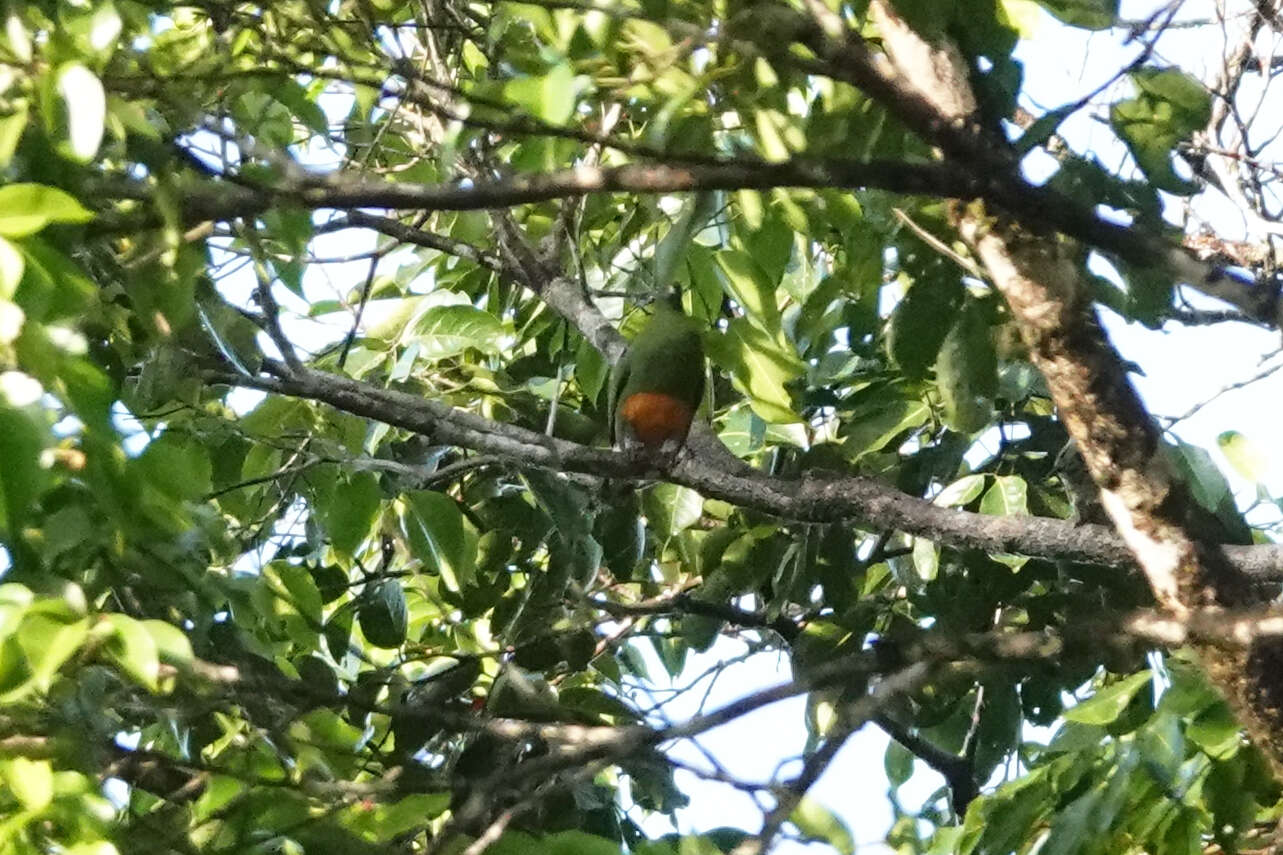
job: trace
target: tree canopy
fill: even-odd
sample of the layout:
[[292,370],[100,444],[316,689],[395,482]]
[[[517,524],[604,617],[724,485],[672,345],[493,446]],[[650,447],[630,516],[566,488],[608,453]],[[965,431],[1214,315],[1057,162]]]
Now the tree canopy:
[[[1264,450],[1236,430],[1204,449],[1149,413],[1100,318],[1146,326],[1280,329],[1274,44],[1283,27],[1274,3],[1163,3],[1124,19],[1115,0],[420,0],[148,3],[129,0],[43,0],[0,6],[0,804],[0,852],[758,854],[794,838],[850,855],[857,845],[840,812],[807,794],[844,744],[864,726],[885,730],[891,849],[904,853],[1266,852],[1277,840],[1283,765],[1283,644],[1274,600],[1283,573]],[[697,423],[677,457],[614,451],[608,441],[610,368],[674,284],[709,357]],[[770,781],[673,758],[670,749],[792,696],[806,698],[805,752]],[[789,680],[677,719],[657,685],[682,678],[694,652],[725,650],[729,639],[787,661]],[[1029,97],[1020,49],[1050,29],[1114,39],[1118,64],[1056,106]],[[760,798],[761,827],[663,835],[650,820],[688,805],[677,769]],[[946,783],[920,807],[895,796],[916,769],[933,769]],[[1193,31],[1206,47],[1201,58],[1164,49]],[[1220,465],[1257,492],[1239,505]],[[1070,128],[1086,120],[1105,141],[1083,146]]]

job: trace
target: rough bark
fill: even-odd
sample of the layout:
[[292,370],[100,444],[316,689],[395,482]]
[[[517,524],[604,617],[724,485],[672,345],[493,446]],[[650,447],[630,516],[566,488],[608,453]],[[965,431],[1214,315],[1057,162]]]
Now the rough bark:
[[[954,222],[1011,309],[1035,365],[1043,373],[1064,425],[1081,452],[1110,517],[1130,549],[1161,606],[1180,618],[1199,608],[1245,606],[1255,597],[1247,577],[1232,566],[1219,545],[1201,541],[1192,533],[1198,508],[1182,484],[1173,478],[1162,454],[1161,435],[1132,385],[1121,360],[1102,331],[1082,277],[1065,244],[1054,236],[1030,232],[1008,217],[991,215],[981,203],[955,207]],[[1225,693],[1254,742],[1265,751],[1278,775],[1283,771],[1283,644],[1274,638],[1260,638],[1244,649],[1196,644],[1210,677]],[[882,0],[875,0],[870,10],[901,84],[915,86],[921,99],[933,104],[949,127],[974,126],[975,103],[958,50],[945,42],[930,42],[915,32]]]

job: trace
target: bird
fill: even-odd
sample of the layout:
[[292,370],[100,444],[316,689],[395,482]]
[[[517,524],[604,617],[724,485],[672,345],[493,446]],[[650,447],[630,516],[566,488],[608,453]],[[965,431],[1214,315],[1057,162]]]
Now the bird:
[[701,333],[697,324],[677,307],[666,301],[657,301],[651,316],[613,368],[610,389],[611,438],[614,445],[625,450],[642,450],[648,455],[661,457],[675,454],[684,444],[703,396],[705,381],[705,358]]

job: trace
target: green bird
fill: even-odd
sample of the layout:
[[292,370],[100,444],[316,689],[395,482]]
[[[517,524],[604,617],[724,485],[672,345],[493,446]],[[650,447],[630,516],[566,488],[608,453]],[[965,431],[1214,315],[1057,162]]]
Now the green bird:
[[656,303],[651,317],[632,341],[612,372],[609,403],[612,425],[611,436],[615,445],[626,450],[641,447],[651,454],[663,451],[674,452],[684,443],[703,395],[705,380],[705,359],[700,329],[695,322],[675,307],[662,301]]

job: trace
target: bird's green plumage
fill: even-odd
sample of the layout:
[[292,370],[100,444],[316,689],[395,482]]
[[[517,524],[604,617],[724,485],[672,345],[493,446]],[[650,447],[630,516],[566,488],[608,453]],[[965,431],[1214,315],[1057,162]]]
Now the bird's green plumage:
[[699,328],[695,322],[683,313],[662,301],[657,301],[651,317],[634,338],[612,372],[609,400],[613,439],[618,439],[618,408],[630,395],[646,392],[668,395],[688,405],[693,413],[699,406],[704,392],[705,374],[703,343]]

